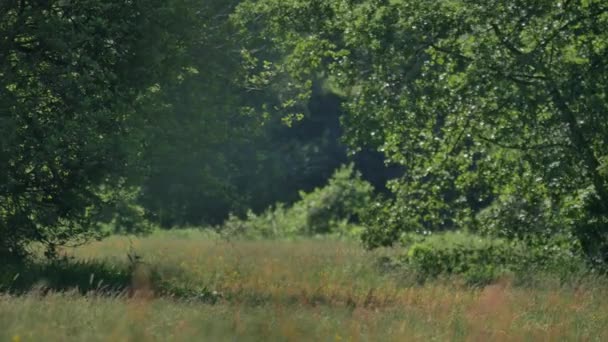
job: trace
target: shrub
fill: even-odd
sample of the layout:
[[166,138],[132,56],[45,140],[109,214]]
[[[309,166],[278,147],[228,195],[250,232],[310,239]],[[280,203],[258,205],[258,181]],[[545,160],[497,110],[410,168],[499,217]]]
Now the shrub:
[[373,188],[369,183],[361,179],[360,173],[354,170],[353,164],[339,168],[330,179],[328,183],[325,187],[316,189],[310,193],[300,193],[301,200],[293,205],[293,210],[301,212],[305,219],[306,223],[306,228],[310,234],[324,234],[337,232],[336,228],[342,227],[348,229],[347,225],[351,223],[358,223],[361,215],[371,204]]
[[338,168],[325,187],[316,189],[309,193],[300,192],[300,199],[289,208],[280,203],[258,215],[250,211],[243,220],[233,215],[220,228],[225,235],[235,235],[264,238],[317,235],[322,234],[334,234],[342,236],[358,236],[363,229],[359,226],[359,218],[372,202],[373,188],[369,183],[361,179],[360,173],[355,171],[353,165],[349,165]]
[[572,278],[572,273],[579,273],[585,270],[584,262],[580,255],[565,247],[557,240],[551,242],[547,241],[535,244],[529,241],[510,240],[490,238],[464,233],[449,233],[432,235],[419,242],[415,242],[409,246],[406,254],[401,256],[401,260],[410,270],[414,272],[419,281],[445,276],[460,276],[470,285],[483,285],[494,281],[503,276],[512,275],[523,280],[527,274],[532,272],[536,275],[543,274],[549,274],[562,279]]
[[229,237],[237,236],[249,238],[273,238],[291,236],[302,230],[301,221],[292,211],[287,210],[283,204],[279,203],[275,207],[267,209],[264,213],[258,215],[249,210],[244,218],[240,218],[234,215],[230,215],[223,225],[219,229],[222,235]]

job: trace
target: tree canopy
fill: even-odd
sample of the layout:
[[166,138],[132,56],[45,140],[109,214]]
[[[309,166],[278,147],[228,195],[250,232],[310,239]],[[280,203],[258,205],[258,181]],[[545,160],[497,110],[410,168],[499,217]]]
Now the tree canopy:
[[608,45],[608,6],[602,1],[483,1],[451,0],[284,1],[265,0],[245,2],[235,17],[247,31],[271,44],[285,57],[265,62],[274,66],[272,75],[288,75],[290,90],[306,95],[309,80],[321,77],[346,96],[344,124],[346,139],[353,148],[371,144],[381,150],[389,161],[403,165],[406,169],[404,176],[389,185],[395,196],[383,209],[378,209],[367,236],[369,245],[389,244],[397,240],[400,232],[454,229],[490,230],[499,235],[521,236],[534,233],[551,234],[567,232],[575,234],[588,254],[603,258],[608,254],[598,246],[605,245],[608,192],[606,165],[608,130],[606,92],[607,70],[604,62]]
[[109,2],[92,0],[82,1],[38,1],[17,0],[0,3],[0,166],[0,253],[19,253],[27,241],[40,241],[52,246],[80,236],[88,236],[95,232],[95,225],[104,215],[104,207],[113,203],[112,188],[129,186],[143,139],[140,122],[146,118],[139,110],[160,79],[176,77],[180,70],[181,45],[187,41],[191,16],[187,1],[143,1]]

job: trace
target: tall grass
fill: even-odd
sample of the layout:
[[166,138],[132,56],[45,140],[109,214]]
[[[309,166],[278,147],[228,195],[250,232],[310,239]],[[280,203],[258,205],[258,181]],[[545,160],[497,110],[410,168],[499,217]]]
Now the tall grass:
[[[46,293],[43,279],[26,294],[0,295],[0,340],[88,340],[160,340],[318,341],[513,340],[577,340],[599,341],[608,340],[608,288],[599,280],[584,280],[575,285],[534,288],[515,287],[507,280],[482,288],[471,288],[454,281],[439,281],[419,286],[406,274],[381,268],[377,261],[380,256],[392,256],[396,251],[386,250],[367,252],[353,242],[313,240],[285,241],[225,241],[191,233],[177,237],[166,233],[145,238],[115,237],[64,253],[82,265],[104,265],[132,272],[123,291],[67,291]],[[100,281],[107,274],[86,275]]]

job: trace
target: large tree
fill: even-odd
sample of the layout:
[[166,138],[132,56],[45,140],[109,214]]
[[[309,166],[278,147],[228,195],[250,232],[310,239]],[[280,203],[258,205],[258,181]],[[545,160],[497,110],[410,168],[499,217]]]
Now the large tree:
[[558,231],[573,232],[587,253],[594,258],[607,259],[608,187],[606,173],[608,133],[608,68],[605,63],[608,52],[608,4],[601,0],[483,1],[457,0],[366,0],[354,1],[262,0],[243,3],[234,19],[279,52],[282,58],[264,61],[266,55],[260,55],[257,61],[273,71],[259,74],[270,81],[283,82],[284,88],[305,97],[312,79],[323,77],[346,96],[344,125],[348,142],[354,147],[372,145],[384,152],[387,160],[404,165],[408,172],[390,185],[395,196],[388,208],[379,210],[379,224],[371,227],[367,235],[369,245],[393,243],[402,231],[470,228],[518,237],[533,234],[553,235]]
[[80,1],[58,0],[8,0],[0,2],[0,254],[21,254],[29,241],[43,242],[51,247],[73,240],[93,236],[97,230],[96,222],[107,216],[107,208],[113,206],[115,189],[129,186],[131,180],[137,173],[137,161],[144,139],[141,129],[146,119],[141,105],[153,96],[159,80],[176,77],[182,72],[181,52],[190,36],[195,10],[187,0]]

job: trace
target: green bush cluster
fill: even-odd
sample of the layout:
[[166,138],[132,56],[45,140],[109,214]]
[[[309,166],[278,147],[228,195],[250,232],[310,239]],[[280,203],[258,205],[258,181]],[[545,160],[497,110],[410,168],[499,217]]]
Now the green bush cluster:
[[410,239],[411,243],[400,261],[421,281],[434,278],[455,276],[460,277],[470,285],[483,285],[497,280],[502,277],[512,277],[518,281],[526,281],[533,274],[535,279],[540,275],[545,274],[562,279],[572,279],[574,275],[578,275],[587,270],[581,255],[559,241],[538,243],[492,238],[465,233],[446,233],[431,235],[427,237]]
[[358,237],[363,229],[359,224],[359,218],[372,202],[373,186],[362,179],[360,173],[354,170],[353,164],[337,169],[325,187],[318,188],[309,193],[300,192],[300,199],[289,208],[280,203],[259,215],[249,211],[244,219],[233,215],[219,228],[224,235],[258,238],[269,238],[322,235],[332,234],[341,236]]

